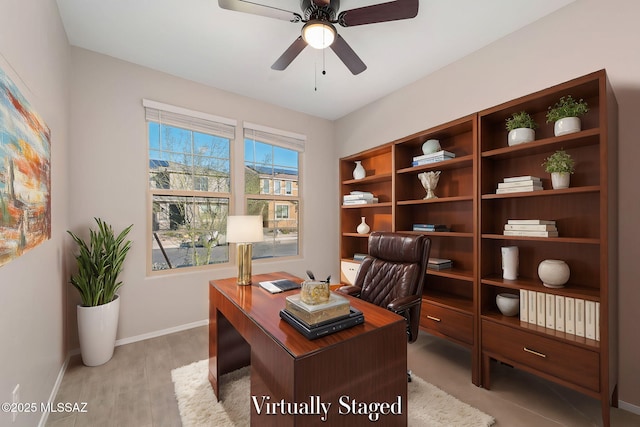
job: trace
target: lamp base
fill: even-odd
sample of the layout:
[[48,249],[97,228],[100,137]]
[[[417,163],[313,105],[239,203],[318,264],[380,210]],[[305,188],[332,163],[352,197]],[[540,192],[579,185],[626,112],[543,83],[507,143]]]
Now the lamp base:
[[252,283],[251,279],[252,275],[252,243],[237,243],[237,254],[238,276],[237,285],[244,286],[251,285]]

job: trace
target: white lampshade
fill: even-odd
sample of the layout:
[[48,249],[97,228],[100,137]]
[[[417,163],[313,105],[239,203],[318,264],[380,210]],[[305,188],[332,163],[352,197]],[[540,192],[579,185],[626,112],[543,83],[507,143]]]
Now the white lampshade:
[[239,215],[237,216],[227,216],[227,242],[232,243],[248,243],[264,241],[262,217],[260,216]]
[[318,20],[311,20],[304,25],[302,31],[302,37],[307,44],[316,49],[323,49],[330,46],[334,42],[336,35],[335,27],[330,23]]

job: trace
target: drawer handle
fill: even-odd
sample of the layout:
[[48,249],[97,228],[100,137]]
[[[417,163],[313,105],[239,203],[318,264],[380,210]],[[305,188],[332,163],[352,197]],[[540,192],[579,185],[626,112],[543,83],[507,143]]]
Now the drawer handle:
[[546,358],[546,355],[542,353],[532,350],[526,347],[523,347],[523,349],[524,351],[535,355],[544,358]]
[[441,319],[439,318],[428,315],[427,314],[427,318],[434,321],[439,322],[441,322]]

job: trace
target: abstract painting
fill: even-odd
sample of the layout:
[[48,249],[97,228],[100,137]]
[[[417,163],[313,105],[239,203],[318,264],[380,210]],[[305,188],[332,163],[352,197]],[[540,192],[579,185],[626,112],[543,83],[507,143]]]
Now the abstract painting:
[[0,267],[45,241],[51,237],[51,205],[50,194],[51,186],[50,163],[50,129],[33,109],[7,74],[0,67]]

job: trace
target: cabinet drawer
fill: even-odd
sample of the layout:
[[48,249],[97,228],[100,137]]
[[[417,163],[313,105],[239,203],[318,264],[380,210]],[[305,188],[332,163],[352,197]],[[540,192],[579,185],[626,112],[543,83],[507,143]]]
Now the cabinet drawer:
[[356,262],[345,261],[341,261],[341,283],[352,285],[355,281],[359,267],[360,267],[360,263]]
[[423,301],[421,311],[421,316],[420,323],[421,327],[429,331],[445,335],[454,339],[473,346],[473,320],[471,315],[466,314],[445,308]]
[[544,337],[511,327],[484,320],[482,320],[482,351],[498,355],[506,362],[524,365],[550,375],[597,392],[599,391],[599,356],[597,352],[578,347],[549,338]]

